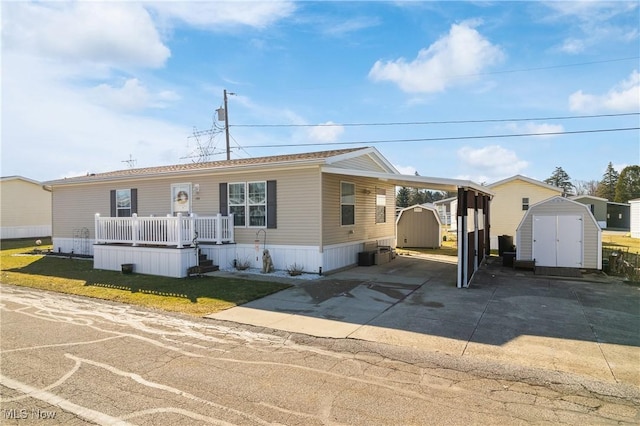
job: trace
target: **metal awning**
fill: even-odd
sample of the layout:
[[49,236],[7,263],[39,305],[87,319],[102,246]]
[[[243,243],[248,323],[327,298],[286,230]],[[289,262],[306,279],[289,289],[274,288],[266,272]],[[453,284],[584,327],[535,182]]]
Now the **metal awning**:
[[367,171],[368,170],[347,169],[336,167],[332,167],[322,166],[322,172],[327,173],[371,178],[380,180],[380,181],[393,184],[397,186],[401,186],[443,191],[455,192],[460,188],[471,190],[484,195],[494,196],[494,192],[487,187],[468,180],[408,175]]

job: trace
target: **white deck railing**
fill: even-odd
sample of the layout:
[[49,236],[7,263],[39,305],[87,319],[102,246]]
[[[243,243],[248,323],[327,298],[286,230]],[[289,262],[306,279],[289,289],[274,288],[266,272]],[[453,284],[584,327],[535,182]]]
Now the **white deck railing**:
[[135,245],[154,245],[175,246],[179,248],[192,245],[196,237],[198,242],[213,242],[217,244],[234,243],[234,226],[233,215],[227,216],[218,215],[201,217],[196,215],[184,216],[180,213],[176,216],[158,217],[138,217],[136,213],[129,217],[102,217],[97,213],[95,219],[95,243],[121,243]]

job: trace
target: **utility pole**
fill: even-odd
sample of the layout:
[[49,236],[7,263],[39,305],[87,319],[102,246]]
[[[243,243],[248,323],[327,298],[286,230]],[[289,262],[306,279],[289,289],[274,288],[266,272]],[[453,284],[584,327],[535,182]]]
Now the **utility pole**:
[[226,146],[226,159],[230,161],[230,150],[229,129],[228,110],[227,101],[227,95],[235,95],[235,93],[234,93],[229,92],[228,94],[226,89],[224,89],[224,110],[225,124]]

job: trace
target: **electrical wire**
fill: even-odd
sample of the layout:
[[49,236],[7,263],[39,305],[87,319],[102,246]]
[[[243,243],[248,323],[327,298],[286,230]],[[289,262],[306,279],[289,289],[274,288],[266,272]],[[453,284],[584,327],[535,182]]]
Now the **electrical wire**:
[[243,148],[269,148],[290,147],[313,146],[348,145],[395,143],[420,142],[446,141],[461,140],[487,139],[500,138],[534,137],[539,136],[546,136],[593,133],[615,132],[640,130],[640,127],[631,127],[629,128],[597,129],[589,130],[566,131],[534,133],[506,134],[475,136],[436,137],[432,138],[393,139],[385,140],[357,141],[331,142],[295,144],[248,145]]
[[579,119],[621,117],[636,115],[640,115],[640,112],[633,112],[631,113],[605,114],[591,115],[567,116],[545,117],[523,118],[491,119],[461,120],[435,121],[394,122],[380,123],[342,123],[306,124],[230,124],[229,127],[334,127],[338,126],[343,127],[370,126],[385,126],[408,125],[423,125],[446,124],[490,123],[501,122],[545,121]]

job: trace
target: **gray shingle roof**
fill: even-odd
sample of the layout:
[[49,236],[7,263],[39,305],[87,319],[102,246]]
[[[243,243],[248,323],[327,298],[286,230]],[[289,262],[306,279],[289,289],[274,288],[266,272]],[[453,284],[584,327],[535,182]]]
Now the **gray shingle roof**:
[[163,174],[181,173],[190,171],[207,170],[237,167],[245,167],[283,163],[299,162],[303,162],[315,160],[320,160],[368,148],[352,148],[305,153],[280,155],[240,159],[223,160],[210,162],[177,164],[173,165],[120,170],[75,177],[67,178],[46,182],[47,185],[59,185],[64,184],[123,179]]

